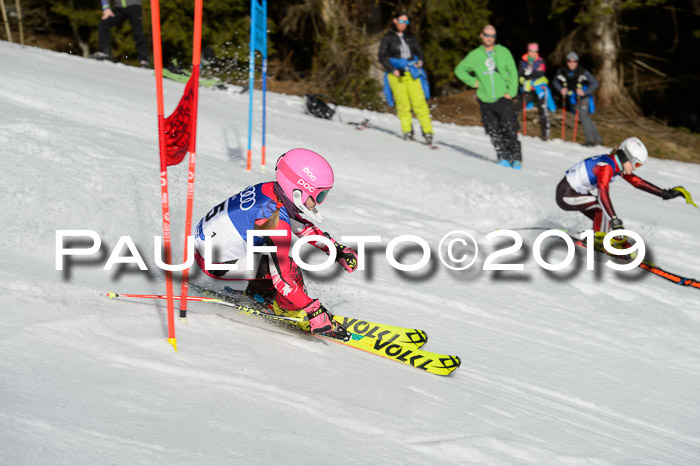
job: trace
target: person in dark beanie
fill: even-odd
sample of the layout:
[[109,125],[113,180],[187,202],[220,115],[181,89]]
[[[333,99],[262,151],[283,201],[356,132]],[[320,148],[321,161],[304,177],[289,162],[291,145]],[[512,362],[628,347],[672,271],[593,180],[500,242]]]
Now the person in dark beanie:
[[468,54],[457,66],[454,71],[456,76],[467,85],[477,89],[476,97],[479,103],[484,127],[492,142],[496,151],[499,165],[510,167],[520,170],[522,166],[521,146],[517,138],[518,124],[512,101],[518,90],[518,72],[512,55],[508,49],[496,43],[496,29],[491,25],[486,25],[480,34],[482,45]]
[[590,116],[594,110],[592,93],[598,88],[599,84],[590,72],[583,67],[579,65],[579,56],[571,50],[566,57],[566,66],[560,67],[556,73],[552,83],[553,87],[562,95],[562,107],[564,112],[568,108],[574,111],[579,109],[579,117],[583,127],[585,138],[584,146],[602,145],[602,140],[595,125]]
[[98,60],[111,59],[111,28],[118,26],[128,19],[131,24],[133,35],[137,45],[139,64],[142,67],[149,67],[149,54],[145,37],[144,38],[142,23],[143,12],[142,11],[141,0],[114,0],[115,5],[112,9],[108,0],[101,0],[102,6],[102,17],[98,26],[99,40],[99,50],[92,56]]
[[433,140],[433,129],[428,105],[426,99],[430,97],[427,76],[423,68],[424,58],[423,51],[417,38],[407,30],[410,23],[406,12],[399,12],[394,17],[392,30],[386,33],[380,44],[378,56],[380,62],[386,71],[385,80],[385,95],[390,106],[395,102],[397,114],[399,118],[404,139],[412,140],[414,136],[411,109],[415,114],[421,127],[423,135],[427,143],[432,146]]

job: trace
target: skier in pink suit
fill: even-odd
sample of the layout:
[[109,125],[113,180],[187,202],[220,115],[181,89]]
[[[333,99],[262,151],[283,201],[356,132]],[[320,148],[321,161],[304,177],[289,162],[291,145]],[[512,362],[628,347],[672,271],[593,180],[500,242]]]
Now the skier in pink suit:
[[[282,310],[305,310],[312,333],[323,333],[344,332],[333,320],[333,316],[319,301],[307,295],[301,270],[290,256],[292,233],[299,237],[314,235],[325,235],[335,245],[337,262],[348,272],[356,270],[358,264],[356,251],[337,242],[302,215],[321,223],[322,217],[317,208],[326,198],[334,183],[334,175],[330,164],[320,155],[310,150],[298,148],[287,152],[278,159],[276,166],[276,180],[251,186],[213,207],[207,215],[199,221],[195,228],[195,258],[201,269],[209,276],[220,279],[240,279],[239,272],[223,270],[206,270],[204,259],[205,249],[204,240],[210,242],[218,264],[237,264],[239,270],[246,270],[250,266],[245,262],[250,230],[275,230],[284,232],[284,236],[250,237],[255,246],[276,246],[276,252],[260,256],[255,278],[249,278],[247,293],[255,293],[274,298]],[[329,248],[319,241],[310,243],[329,254]]]

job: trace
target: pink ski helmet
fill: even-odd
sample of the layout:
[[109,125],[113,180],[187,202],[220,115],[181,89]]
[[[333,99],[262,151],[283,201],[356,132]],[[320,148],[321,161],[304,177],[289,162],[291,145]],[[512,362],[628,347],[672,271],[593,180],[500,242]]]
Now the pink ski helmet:
[[319,154],[307,149],[296,148],[289,151],[279,157],[276,166],[276,180],[285,194],[298,208],[302,209],[309,196],[319,205],[324,201],[334,182],[334,175],[330,164]]

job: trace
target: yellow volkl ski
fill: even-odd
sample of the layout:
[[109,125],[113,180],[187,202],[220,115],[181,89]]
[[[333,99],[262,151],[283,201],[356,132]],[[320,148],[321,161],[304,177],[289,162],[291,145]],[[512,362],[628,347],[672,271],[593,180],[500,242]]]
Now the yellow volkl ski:
[[[427,343],[428,339],[426,332],[422,330],[395,326],[348,317],[334,315],[334,320],[340,323],[352,334],[370,337],[378,340],[401,344],[410,347],[421,348]],[[281,309],[277,306],[273,306],[272,311],[278,316],[290,317],[295,319],[302,319],[302,322],[298,321],[291,322],[304,331],[309,331],[309,324],[304,311],[286,311]]]
[[[318,334],[314,336],[406,364],[436,375],[447,376],[454,372],[461,365],[461,360],[458,356],[441,354],[422,350],[421,347],[427,343],[427,335],[423,330],[394,326],[336,315],[333,318],[340,323],[351,333],[351,338],[348,342]],[[274,305],[266,306],[257,301],[238,293],[235,298],[230,296],[214,301],[237,309],[242,312],[254,315],[259,315],[293,325],[300,329],[309,332],[309,327],[304,311],[285,311]],[[244,306],[240,301],[245,301],[256,307]],[[237,298],[236,302],[228,301]],[[256,308],[261,305],[261,309]]]
[[427,335],[424,330],[407,328],[395,326],[335,315],[333,319],[340,323],[349,331],[354,335],[364,336],[387,342],[394,343],[410,347],[421,348],[427,343],[428,339]]
[[440,354],[430,352],[411,346],[406,346],[393,341],[376,339],[369,336],[352,333],[352,338],[346,342],[318,335],[322,338],[390,359],[421,369],[433,374],[444,376],[450,375],[453,372],[461,365],[461,359],[457,356]]

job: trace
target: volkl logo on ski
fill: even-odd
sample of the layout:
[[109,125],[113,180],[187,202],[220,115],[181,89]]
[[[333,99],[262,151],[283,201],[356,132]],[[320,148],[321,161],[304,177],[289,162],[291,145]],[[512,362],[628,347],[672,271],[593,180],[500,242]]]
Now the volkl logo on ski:
[[385,338],[393,333],[388,330],[383,330],[382,332],[380,327],[376,325],[372,325],[365,321],[344,317],[343,320],[343,326],[353,333],[377,339],[378,340],[382,340],[389,343],[394,342],[399,336],[395,332],[391,338]]
[[432,359],[428,359],[421,364],[417,365],[420,359],[425,359],[424,355],[417,354],[412,357],[408,357],[415,352],[409,349],[406,349],[400,345],[392,343],[388,341],[376,340],[373,348],[378,351],[383,351],[388,356],[402,362],[408,362],[411,366],[428,371],[428,365],[434,361]]

